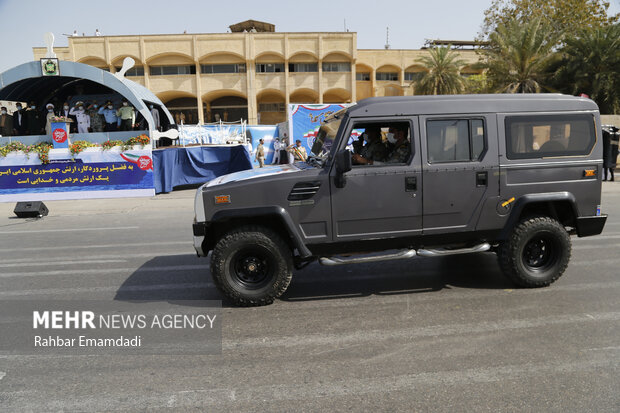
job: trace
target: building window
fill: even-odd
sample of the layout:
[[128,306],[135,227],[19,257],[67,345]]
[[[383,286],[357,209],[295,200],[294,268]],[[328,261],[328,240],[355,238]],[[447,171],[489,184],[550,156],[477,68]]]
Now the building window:
[[169,75],[188,75],[196,73],[196,69],[194,65],[185,65],[181,66],[150,66],[150,76]]
[[445,120],[431,120],[427,121],[426,129],[428,154],[428,160],[430,163],[451,162],[466,162],[479,160],[483,155],[485,148],[485,141],[484,124],[481,119],[457,119]]
[[[125,73],[125,76],[144,76],[144,67],[142,66],[134,66]],[[116,67],[116,72],[120,72],[122,68],[120,67]]]
[[404,80],[407,81],[419,81],[423,77],[426,72],[405,72],[404,75]]
[[346,62],[326,62],[322,63],[322,70],[325,72],[350,72],[351,68],[350,63]]
[[201,65],[201,73],[206,74],[215,74],[236,73],[246,73],[246,64],[215,64],[213,65]]
[[318,72],[318,63],[290,63],[289,66],[289,72]]
[[376,75],[376,80],[379,81],[398,81],[398,73],[394,72],[377,72]]
[[356,80],[359,81],[370,81],[370,73],[364,72],[357,72],[356,75]]
[[284,112],[285,110],[285,104],[283,103],[260,103],[259,106],[259,112]]
[[284,64],[282,63],[257,63],[256,66],[256,72],[259,73],[266,73],[283,72],[285,71]]
[[506,117],[505,124],[506,150],[508,159],[525,159],[564,156],[582,156],[587,155],[591,152],[596,140],[596,135],[593,116],[586,114],[575,114],[571,115],[544,115],[512,116]]

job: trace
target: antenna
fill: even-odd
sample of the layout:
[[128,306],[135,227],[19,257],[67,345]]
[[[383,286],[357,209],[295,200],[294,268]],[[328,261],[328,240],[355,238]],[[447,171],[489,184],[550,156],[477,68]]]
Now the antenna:
[[386,27],[386,42],[385,46],[384,46],[386,50],[391,48],[390,44],[389,43],[389,27]]

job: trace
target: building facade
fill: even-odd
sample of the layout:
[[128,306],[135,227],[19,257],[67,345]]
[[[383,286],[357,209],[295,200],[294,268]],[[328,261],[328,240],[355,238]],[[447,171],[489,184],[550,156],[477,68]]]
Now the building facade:
[[[54,48],[59,59],[88,64],[112,72],[119,71],[126,57],[134,58],[136,65],[125,74],[130,79],[145,86],[166,104],[178,123],[182,120],[188,124],[245,119],[250,124],[274,124],[285,120],[285,108],[288,103],[349,103],[373,96],[411,95],[415,92],[411,84],[424,69],[417,60],[427,53],[424,49],[416,50],[358,50],[356,33],[346,32],[284,33],[272,32],[253,31],[215,34],[188,34],[68,37],[68,47]],[[478,72],[471,67],[478,59],[474,50],[458,50],[459,56],[469,64],[461,71],[464,76]],[[33,50],[35,61],[45,56],[46,48],[36,46]]]

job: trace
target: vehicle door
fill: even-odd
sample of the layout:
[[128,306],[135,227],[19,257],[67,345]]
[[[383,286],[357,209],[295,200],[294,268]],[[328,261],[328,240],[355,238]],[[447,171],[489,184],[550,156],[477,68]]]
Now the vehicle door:
[[497,128],[495,115],[451,115],[449,116],[420,116],[420,122],[423,165],[423,187],[424,235],[458,231],[474,231],[482,206],[487,196],[497,196],[499,191],[498,158],[497,139],[488,139],[489,135],[494,136]]
[[[420,234],[422,229],[421,164],[418,121],[416,117],[401,117],[397,118],[350,118],[342,135],[349,137],[363,131],[370,125],[381,128],[383,144],[389,147],[385,142],[386,132],[391,125],[397,123],[407,128],[407,137],[411,146],[411,156],[403,163],[376,162],[372,165],[353,165],[351,170],[344,174],[346,181],[341,188],[337,187],[338,172],[332,166],[330,179],[332,210],[332,232],[334,241],[368,240],[373,238],[402,237]],[[338,150],[344,150],[348,139],[341,139]]]

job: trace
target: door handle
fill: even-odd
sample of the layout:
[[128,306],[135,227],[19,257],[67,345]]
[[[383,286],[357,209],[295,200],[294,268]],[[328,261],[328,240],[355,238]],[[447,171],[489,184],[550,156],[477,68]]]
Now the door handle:
[[487,170],[482,172],[477,172],[476,175],[476,187],[488,186],[488,174]]
[[417,191],[417,177],[405,177],[405,188],[406,192],[410,192]]

